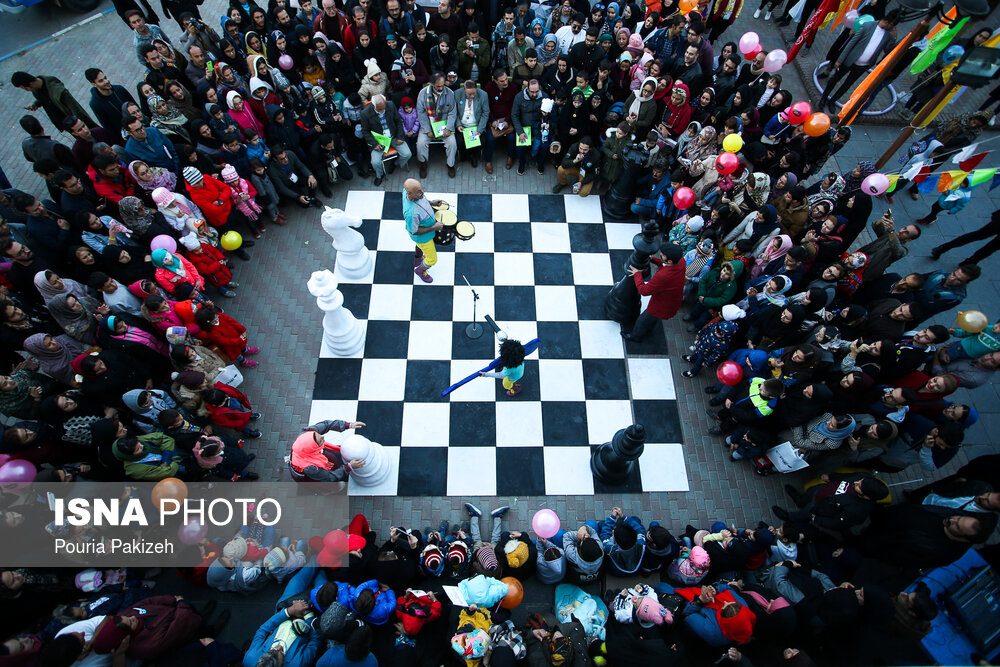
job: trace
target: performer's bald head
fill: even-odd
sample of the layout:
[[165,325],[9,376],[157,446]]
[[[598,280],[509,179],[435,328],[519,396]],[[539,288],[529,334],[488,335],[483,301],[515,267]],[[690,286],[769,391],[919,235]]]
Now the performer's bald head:
[[422,185],[419,180],[413,178],[409,178],[404,181],[404,190],[406,191],[408,198],[414,201],[419,199],[424,195]]

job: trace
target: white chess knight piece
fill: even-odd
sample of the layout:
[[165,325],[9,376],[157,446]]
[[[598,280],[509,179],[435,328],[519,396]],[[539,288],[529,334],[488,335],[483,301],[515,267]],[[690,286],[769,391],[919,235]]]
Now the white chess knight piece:
[[358,353],[363,349],[365,342],[365,329],[349,309],[344,307],[344,296],[338,289],[338,282],[330,270],[314,271],[306,285],[310,293],[316,297],[318,307],[324,311],[323,326],[323,352],[325,356],[350,356]]
[[347,215],[343,210],[326,207],[321,217],[321,224],[325,232],[333,238],[332,245],[337,252],[336,263],[337,275],[346,280],[362,280],[372,272],[374,262],[361,234],[354,229],[361,225],[361,220],[355,217]]
[[344,461],[349,461],[360,458],[366,462],[363,467],[351,470],[350,475],[352,481],[360,486],[375,486],[383,483],[395,473],[393,460],[385,454],[384,448],[381,444],[372,442],[362,435],[354,434],[346,438],[341,446],[341,456]]

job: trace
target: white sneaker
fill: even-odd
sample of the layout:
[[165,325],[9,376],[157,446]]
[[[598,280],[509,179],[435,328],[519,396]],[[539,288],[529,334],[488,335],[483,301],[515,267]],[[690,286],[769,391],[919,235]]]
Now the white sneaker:
[[772,12],[770,10],[766,12],[764,19],[765,21],[769,21],[770,20],[772,16]]
[[762,10],[759,7],[754,13],[753,17],[754,19],[758,19],[760,16]]

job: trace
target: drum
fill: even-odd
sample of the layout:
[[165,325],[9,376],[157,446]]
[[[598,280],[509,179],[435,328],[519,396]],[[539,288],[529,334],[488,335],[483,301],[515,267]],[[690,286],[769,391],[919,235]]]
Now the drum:
[[457,215],[452,211],[445,209],[440,209],[435,214],[435,221],[440,222],[446,227],[454,227],[457,221]]
[[447,202],[442,200],[438,205],[433,207],[435,211],[446,211],[450,209],[450,204]]
[[466,241],[472,239],[475,235],[475,227],[471,222],[465,221],[460,221],[455,226],[455,236],[461,240]]
[[434,239],[435,244],[441,246],[450,245],[454,240],[455,234],[454,227],[446,227],[436,232]]
[[435,215],[435,221],[440,222],[445,226],[436,233],[434,242],[438,245],[449,245],[454,241],[457,218],[455,213],[446,209],[439,209]]

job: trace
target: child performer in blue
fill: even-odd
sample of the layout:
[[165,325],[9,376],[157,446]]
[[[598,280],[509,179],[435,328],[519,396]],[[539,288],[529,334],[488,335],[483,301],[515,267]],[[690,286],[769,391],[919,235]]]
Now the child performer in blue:
[[500,367],[500,372],[481,372],[479,376],[498,378],[502,379],[502,383],[507,395],[512,397],[521,392],[522,386],[517,382],[524,374],[524,361],[526,354],[525,348],[518,340],[506,339],[501,344],[499,349]]

